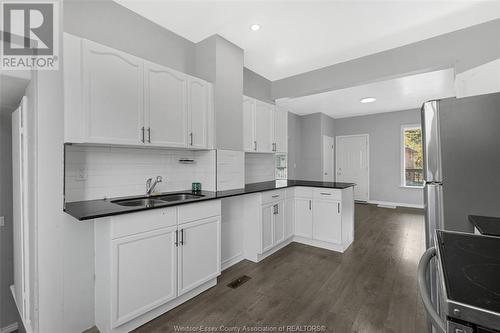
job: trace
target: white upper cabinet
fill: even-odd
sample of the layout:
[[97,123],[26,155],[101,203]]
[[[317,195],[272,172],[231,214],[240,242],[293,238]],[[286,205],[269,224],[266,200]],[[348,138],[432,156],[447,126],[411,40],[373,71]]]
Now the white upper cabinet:
[[143,124],[143,63],[140,59],[119,51],[85,40],[83,44],[82,74],[83,78],[83,108],[87,125],[84,132],[88,142],[118,144],[139,144],[141,137],[141,128]]
[[274,143],[274,152],[287,153],[288,149],[288,112],[280,108],[276,108],[274,126],[275,126],[274,135],[275,138]]
[[125,145],[143,145],[163,147],[177,147],[203,149],[213,148],[214,123],[213,118],[213,91],[211,83],[102,45],[64,33],[65,127],[65,142],[80,143],[95,143]]
[[257,151],[262,152],[274,152],[274,115],[275,111],[273,105],[258,101],[257,100],[255,107],[255,129],[257,145]]
[[145,94],[145,115],[147,119],[145,129],[145,135],[144,139],[145,143],[149,143],[155,145],[175,147],[185,147],[187,144],[188,116],[187,97],[187,78],[182,74],[169,69],[149,62],[145,62],[144,70]]
[[257,150],[255,138],[255,100],[251,98],[244,96],[243,99],[243,150],[248,152]]
[[211,86],[208,82],[198,79],[190,78],[188,82],[189,88],[188,105],[189,115],[188,130],[189,140],[188,145],[192,147],[201,148],[205,148],[209,147],[209,136],[210,120],[212,116],[212,111]]
[[256,100],[245,95],[243,98],[243,133],[244,151],[251,152],[271,153],[276,151],[275,132],[275,106],[271,104]]

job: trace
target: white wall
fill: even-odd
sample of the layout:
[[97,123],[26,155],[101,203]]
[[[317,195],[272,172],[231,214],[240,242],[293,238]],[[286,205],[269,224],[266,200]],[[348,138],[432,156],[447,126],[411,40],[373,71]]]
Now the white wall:
[[[66,146],[66,161],[65,192],[66,202],[145,194],[145,185],[146,179],[162,175],[163,181],[155,188],[161,192],[185,190],[190,190],[192,182],[202,182],[202,189],[212,191],[216,190],[215,181],[215,151],[162,150],[156,149],[99,147],[72,146]],[[183,158],[194,159],[194,164],[182,164],[178,161]],[[87,180],[78,179],[82,173],[86,175]]]
[[12,189],[12,157],[11,114],[10,110],[0,110],[0,173],[0,216],[4,216],[4,226],[0,226],[0,318],[0,329],[12,324],[18,321],[18,313],[9,288],[13,281],[13,226],[12,203],[13,196]]
[[253,183],[269,181],[275,180],[275,154],[257,153],[245,153],[245,184]]
[[419,206],[423,205],[423,193],[422,189],[405,188],[401,187],[401,126],[409,124],[421,124],[420,113],[418,109],[410,110],[347,118],[335,119],[335,135],[369,134],[370,153],[370,201],[374,201],[400,203]]

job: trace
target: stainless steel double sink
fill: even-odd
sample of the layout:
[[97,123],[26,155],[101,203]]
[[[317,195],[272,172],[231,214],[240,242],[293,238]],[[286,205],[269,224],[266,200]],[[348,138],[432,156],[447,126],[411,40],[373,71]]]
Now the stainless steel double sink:
[[186,193],[174,193],[172,194],[163,195],[151,197],[136,198],[126,199],[122,199],[111,201],[113,203],[121,206],[132,207],[152,207],[168,203],[188,200],[199,199],[205,196],[200,194]]

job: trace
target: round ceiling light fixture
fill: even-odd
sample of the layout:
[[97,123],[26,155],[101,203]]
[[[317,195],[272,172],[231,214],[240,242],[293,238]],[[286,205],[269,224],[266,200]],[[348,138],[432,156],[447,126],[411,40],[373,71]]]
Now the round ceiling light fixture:
[[376,101],[376,98],[374,97],[366,97],[361,99],[360,98],[360,102],[365,104],[367,103],[371,103]]
[[258,24],[254,24],[250,26],[250,30],[255,31],[261,30],[260,29],[260,25]]

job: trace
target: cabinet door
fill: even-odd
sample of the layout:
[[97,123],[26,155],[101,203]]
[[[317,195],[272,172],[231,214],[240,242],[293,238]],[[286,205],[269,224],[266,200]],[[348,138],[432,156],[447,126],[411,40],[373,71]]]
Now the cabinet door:
[[243,99],[243,147],[244,151],[256,151],[255,130],[255,100],[244,96]]
[[275,113],[275,148],[274,146],[276,152],[286,153],[288,149],[288,112],[279,108],[276,108]]
[[285,206],[284,227],[284,238],[287,239],[294,235],[295,212],[295,208],[294,199],[290,198],[285,201]]
[[187,147],[188,137],[187,130],[188,126],[187,107],[187,78],[184,74],[176,72],[168,68],[151,63],[145,61],[145,68],[144,72],[145,80],[145,104],[147,123],[145,137],[145,141],[154,145],[169,147]]
[[189,80],[188,98],[189,120],[189,140],[188,144],[190,147],[201,148],[208,148],[208,119],[210,112],[209,95],[210,89],[210,85],[207,81],[191,78]]
[[274,106],[260,101],[256,101],[255,108],[255,129],[257,145],[257,152],[273,152],[274,134]]
[[298,236],[308,238],[312,238],[312,199],[306,198],[295,198],[295,234]]
[[179,296],[187,292],[220,275],[221,260],[220,237],[220,216],[200,220],[182,225],[179,231],[179,263],[178,292]]
[[285,203],[284,201],[280,201],[273,206],[274,208],[274,226],[273,241],[273,245],[276,245],[284,241],[285,237]]
[[342,232],[340,206],[340,202],[336,201],[314,200],[313,219],[313,239],[338,244],[342,244]]
[[177,248],[175,244],[177,227],[175,226],[154,231],[116,239],[112,241],[113,256],[112,261],[112,326],[115,327],[141,315],[177,297]]
[[85,141],[97,143],[126,144],[142,144],[141,128],[144,122],[143,91],[143,64],[142,60],[122,52],[88,41],[83,42],[83,106],[86,120]]
[[274,207],[273,203],[268,205],[262,206],[262,217],[261,240],[262,244],[261,249],[261,253],[265,252],[273,247],[274,238],[273,234],[274,230],[273,222],[274,218]]

